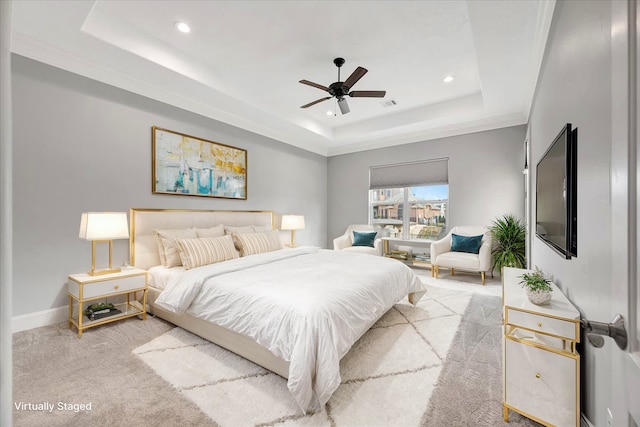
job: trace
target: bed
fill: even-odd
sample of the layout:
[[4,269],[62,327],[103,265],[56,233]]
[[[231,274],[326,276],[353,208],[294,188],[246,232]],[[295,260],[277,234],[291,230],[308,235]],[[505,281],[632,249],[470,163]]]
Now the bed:
[[[339,362],[357,340],[390,308],[401,299],[408,296],[410,302],[416,303],[426,291],[412,270],[395,260],[363,254],[334,251],[311,247],[286,248],[256,252],[242,243],[252,236],[273,238],[280,235],[274,229],[275,219],[272,211],[227,211],[131,209],[130,264],[150,271],[148,301],[151,313],[246,358],[287,379],[287,385],[303,412],[320,411],[340,383]],[[184,266],[164,267],[155,230],[217,229],[222,226],[232,232],[235,245],[249,255],[194,267],[187,258]],[[188,242],[201,242],[201,239],[176,239],[181,249]]]

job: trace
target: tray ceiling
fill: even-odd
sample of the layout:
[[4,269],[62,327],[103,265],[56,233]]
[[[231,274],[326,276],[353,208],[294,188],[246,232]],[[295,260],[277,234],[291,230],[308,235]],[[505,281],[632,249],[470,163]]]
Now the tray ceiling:
[[[87,1],[13,1],[12,52],[176,106],[326,156],[526,123],[556,1],[501,0],[491,1]],[[298,83],[302,78],[327,86],[337,80],[336,56],[347,59],[341,71],[342,82],[360,65],[369,71],[352,90],[386,90],[385,98],[348,98],[351,113],[342,115],[333,98],[302,110],[301,106],[328,95],[324,91]],[[192,30],[187,35],[176,30],[175,22],[186,21]],[[448,75],[454,76],[452,83],[442,81]]]

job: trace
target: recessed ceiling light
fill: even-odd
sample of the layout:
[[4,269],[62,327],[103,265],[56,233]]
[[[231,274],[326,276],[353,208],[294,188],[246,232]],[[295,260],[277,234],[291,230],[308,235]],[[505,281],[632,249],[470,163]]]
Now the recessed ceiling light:
[[455,76],[451,75],[446,75],[448,76],[444,77],[443,82],[448,83],[452,82],[455,78]]
[[176,30],[177,29],[181,32],[185,33],[189,33],[190,31],[190,29],[189,25],[184,22],[180,21],[179,21],[175,23]]

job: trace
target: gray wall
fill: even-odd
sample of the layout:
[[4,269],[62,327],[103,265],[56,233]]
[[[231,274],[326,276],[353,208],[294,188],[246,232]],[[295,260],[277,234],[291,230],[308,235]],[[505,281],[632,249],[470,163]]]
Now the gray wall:
[[[553,21],[530,119],[531,164],[535,165],[565,123],[570,123],[578,129],[578,257],[571,260],[564,259],[535,236],[532,241],[532,266],[536,265],[552,274],[555,281],[587,319],[609,322],[611,315],[611,228],[612,214],[610,202],[611,120],[611,4],[607,1],[560,1],[556,5]],[[594,425],[601,426],[606,425],[606,408],[610,406],[610,393],[609,370],[612,345],[610,341],[603,349],[595,349],[589,345],[582,346],[582,363],[583,411]],[[535,192],[535,169],[532,173],[532,191]],[[535,217],[535,199],[531,207]]]
[[[91,265],[90,243],[79,239],[78,234],[81,213],[88,211],[127,211],[131,208],[165,208],[274,210],[279,223],[280,215],[289,213],[305,215],[306,229],[296,232],[296,241],[300,244],[323,246],[326,240],[327,161],[324,157],[161,103],[13,54],[12,71],[14,142],[13,183],[14,245],[13,316],[66,305],[66,278],[69,274],[87,271]],[[151,129],[154,125],[238,147],[248,149],[248,197],[246,201],[151,194]],[[114,241],[114,263],[119,265],[128,258],[128,241]]]
[[525,125],[506,128],[426,141],[331,157],[328,162],[328,245],[332,245],[332,239],[342,234],[350,223],[368,223],[368,201],[369,167],[372,166],[449,157],[449,205],[448,228],[458,225],[488,225],[497,217],[511,212],[520,218],[524,218],[524,180],[523,176]]

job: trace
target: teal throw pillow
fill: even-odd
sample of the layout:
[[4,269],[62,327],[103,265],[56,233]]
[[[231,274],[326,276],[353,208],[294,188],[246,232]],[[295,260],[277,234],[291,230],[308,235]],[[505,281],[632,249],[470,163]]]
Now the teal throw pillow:
[[352,246],[363,246],[374,247],[374,243],[377,232],[357,232],[353,231],[353,241]]
[[473,236],[465,236],[457,235],[452,233],[452,237],[451,252],[462,252],[469,253],[478,254],[482,243],[482,239],[483,235]]

